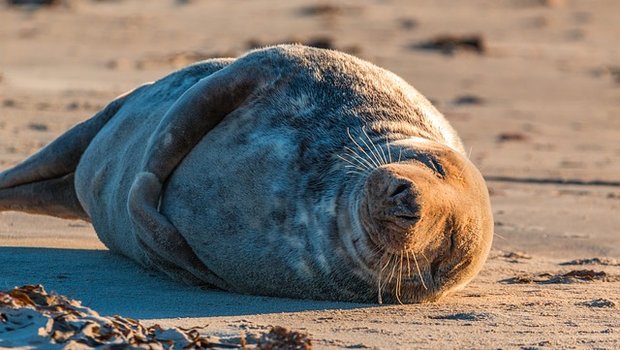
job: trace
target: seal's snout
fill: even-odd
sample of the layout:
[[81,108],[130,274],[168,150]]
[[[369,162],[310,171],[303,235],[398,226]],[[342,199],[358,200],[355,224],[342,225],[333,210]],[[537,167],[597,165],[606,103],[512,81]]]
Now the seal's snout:
[[382,249],[394,252],[400,252],[415,244],[416,238],[414,234],[415,228],[422,216],[422,207],[421,194],[417,185],[410,176],[402,171],[405,167],[398,165],[388,165],[374,170],[367,178],[362,203],[362,210],[366,212],[361,216],[362,222],[372,241]]

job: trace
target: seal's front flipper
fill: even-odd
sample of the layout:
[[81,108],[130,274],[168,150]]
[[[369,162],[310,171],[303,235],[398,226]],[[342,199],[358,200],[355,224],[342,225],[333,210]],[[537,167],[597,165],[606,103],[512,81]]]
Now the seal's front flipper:
[[23,211],[35,214],[49,215],[64,218],[76,218],[88,220],[88,216],[78,201],[73,182],[75,170],[83,153],[99,131],[123,104],[124,96],[111,103],[105,108],[90,119],[75,126],[57,139],[21,163],[12,168],[0,173],[0,211],[12,210]]
[[156,207],[148,204],[158,201],[163,187],[154,174],[143,172],[138,174],[132,186],[128,200],[128,208],[133,221],[142,229],[138,233],[139,242],[152,267],[156,267],[173,279],[181,281],[191,285],[197,285],[205,283],[216,286],[221,282],[218,278],[207,271],[200,271],[201,263],[183,238],[169,221],[157,211]]
[[202,281],[224,288],[225,284],[221,279],[205,268],[186,241],[169,220],[158,211],[158,206],[162,192],[163,184],[177,166],[201,139],[223,119],[246,101],[251,95],[255,94],[277,78],[274,72],[274,62],[266,62],[259,58],[250,59],[246,57],[198,82],[180,97],[165,115],[149,142],[143,161],[142,170],[137,176],[130,190],[128,208],[132,220],[139,229],[137,234],[140,241],[163,259],[193,274]]

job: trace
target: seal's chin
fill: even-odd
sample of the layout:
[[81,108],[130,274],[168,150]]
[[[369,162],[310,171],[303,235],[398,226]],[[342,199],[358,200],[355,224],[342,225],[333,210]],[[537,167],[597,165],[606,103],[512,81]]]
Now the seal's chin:
[[472,164],[461,156],[451,151],[423,155],[424,159],[417,158],[385,165],[373,170],[366,179],[359,207],[360,222],[368,239],[368,251],[373,251],[380,295],[383,291],[394,291],[385,296],[385,300],[395,300],[399,302],[418,302],[435,300],[464,285],[477,274],[488,254],[492,237],[492,218],[487,189],[481,176]]

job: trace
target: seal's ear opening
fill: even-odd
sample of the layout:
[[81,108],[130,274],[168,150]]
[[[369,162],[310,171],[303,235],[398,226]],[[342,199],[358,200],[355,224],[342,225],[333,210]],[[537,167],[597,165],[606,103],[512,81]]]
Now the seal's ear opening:
[[239,59],[229,66],[201,80],[184,93],[167,112],[149,141],[143,160],[142,170],[138,174],[129,192],[128,210],[133,222],[138,227],[137,236],[146,247],[152,261],[159,262],[155,265],[174,278],[179,275],[179,270],[190,272],[200,280],[222,286],[224,282],[205,269],[199,269],[203,265],[184,239],[168,219],[158,212],[158,205],[164,183],[176,167],[201,139],[222,120],[241,105],[250,97],[274,79],[274,64],[271,57],[256,58],[249,55]]

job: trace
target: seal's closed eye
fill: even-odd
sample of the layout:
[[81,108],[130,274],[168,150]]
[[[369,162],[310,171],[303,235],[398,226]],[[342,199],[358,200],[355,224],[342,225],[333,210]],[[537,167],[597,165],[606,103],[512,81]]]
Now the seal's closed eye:
[[434,156],[431,156],[428,158],[429,162],[428,162],[430,166],[434,171],[442,176],[445,176],[445,172],[444,168],[441,164]]
[[435,173],[438,177],[444,177],[446,174],[444,168],[441,163],[438,159],[436,159],[434,155],[428,154],[430,155],[425,155],[424,157],[420,157],[419,161],[425,166]]

